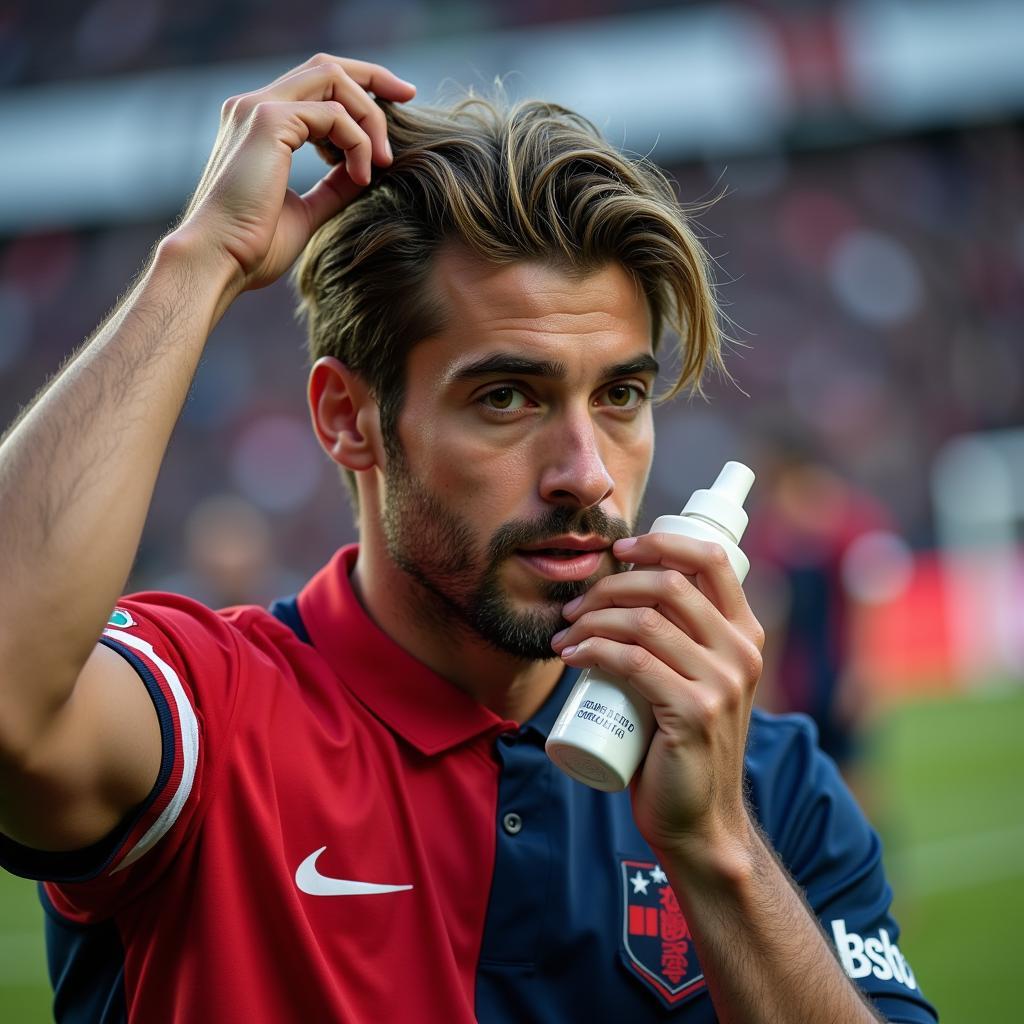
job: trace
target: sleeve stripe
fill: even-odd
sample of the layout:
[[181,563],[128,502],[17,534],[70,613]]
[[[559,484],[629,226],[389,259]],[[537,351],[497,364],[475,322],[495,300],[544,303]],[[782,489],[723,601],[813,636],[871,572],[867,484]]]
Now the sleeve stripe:
[[176,710],[180,728],[180,740],[182,756],[182,772],[177,789],[157,819],[110,873],[114,874],[133,863],[145,854],[171,829],[185,805],[191,792],[198,762],[199,734],[197,719],[179,678],[173,667],[157,655],[150,643],[124,631],[107,629],[104,635],[144,655],[165,680]]

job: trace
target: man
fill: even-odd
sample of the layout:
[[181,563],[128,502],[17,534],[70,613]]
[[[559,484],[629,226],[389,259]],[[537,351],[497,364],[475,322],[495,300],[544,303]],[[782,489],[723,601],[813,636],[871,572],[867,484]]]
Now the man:
[[[758,718],[747,741],[761,632],[719,548],[673,536],[632,537],[652,453],[653,347],[666,323],[680,330],[685,384],[718,358],[713,306],[701,252],[658,172],[622,159],[576,116],[538,103],[504,115],[471,102],[449,116],[376,105],[409,101],[415,89],[378,66],[320,55],[262,90],[227,101],[215,150],[190,204],[119,307],[8,436],[0,453],[5,586],[0,607],[0,852],[9,868],[43,880],[58,1016],[68,1020],[283,1021],[658,1020],[877,1021],[785,870],[802,883],[849,970],[891,1020],[933,1020],[898,949],[877,843],[800,722]],[[329,458],[355,477],[361,545],[341,551],[291,602],[219,613],[168,593],[120,599],[163,452],[210,329],[239,292],[277,279],[305,249],[299,280],[315,359],[308,392],[314,429]],[[593,664],[625,676],[654,707],[659,729],[630,794],[602,795],[567,780],[543,756],[543,741],[577,669]],[[309,139],[344,159],[302,198],[286,189],[291,153]]]
[[761,613],[777,664],[766,664],[759,687],[760,704],[768,709],[804,712],[815,724],[821,749],[833,759],[862,806],[868,797],[862,776],[863,732],[869,712],[869,688],[859,662],[856,638],[858,607],[847,580],[864,539],[891,531],[890,518],[879,502],[842,477],[807,439],[779,429],[764,435],[758,500],[751,512],[751,528],[745,537],[745,549],[760,573],[764,608],[771,602],[774,633]]

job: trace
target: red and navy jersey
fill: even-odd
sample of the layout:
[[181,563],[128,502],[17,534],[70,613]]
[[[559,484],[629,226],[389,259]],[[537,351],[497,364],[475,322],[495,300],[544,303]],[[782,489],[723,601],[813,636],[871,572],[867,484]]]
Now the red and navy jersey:
[[[628,793],[604,794],[575,783],[549,763],[542,746],[576,674],[568,670],[538,715],[522,725],[498,717],[397,647],[365,614],[348,583],[356,549],[346,548],[274,615],[254,607],[215,612],[178,595],[149,593],[122,600],[102,641],[133,664],[159,713],[163,763],[151,795],[109,838],[84,851],[42,854],[0,837],[0,864],[41,881],[57,1021],[282,1024],[286,1022],[562,1022],[574,1020],[713,1022],[715,1017],[689,928],[659,864],[633,824]],[[877,840],[802,717],[774,718],[755,711],[746,761],[753,809],[777,851],[806,894],[846,968],[890,1021],[927,1022],[936,1020],[899,948]]]

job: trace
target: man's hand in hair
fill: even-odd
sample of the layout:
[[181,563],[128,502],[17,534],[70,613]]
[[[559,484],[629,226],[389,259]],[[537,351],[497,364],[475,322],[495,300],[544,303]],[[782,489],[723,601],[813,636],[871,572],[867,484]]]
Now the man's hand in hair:
[[[416,88],[379,65],[319,54],[263,88],[227,99],[222,108],[220,128],[206,168],[173,236],[215,263],[230,266],[234,294],[268,285],[288,269],[316,230],[351,202],[370,181],[372,165],[388,166],[392,160],[384,115],[373,97],[402,102],[413,98]],[[302,196],[288,187],[293,152],[305,143],[326,139],[345,156]]]

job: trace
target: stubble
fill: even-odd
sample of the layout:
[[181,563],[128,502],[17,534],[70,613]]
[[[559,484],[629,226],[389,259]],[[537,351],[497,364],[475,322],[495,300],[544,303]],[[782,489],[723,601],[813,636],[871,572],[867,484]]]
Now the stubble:
[[[633,535],[631,525],[596,508],[578,509],[557,505],[537,521],[511,520],[500,527],[484,547],[476,540],[468,522],[442,503],[411,474],[402,454],[394,453],[388,463],[387,496],[381,520],[388,552],[394,563],[419,585],[410,612],[442,632],[470,632],[500,651],[525,660],[540,660],[554,658],[550,645],[551,636],[565,625],[561,612],[562,605],[585,592],[604,572],[580,581],[543,581],[535,607],[517,609],[501,583],[501,568],[518,549],[562,534],[597,535],[611,541]],[[626,566],[615,559],[611,572],[622,571]]]

